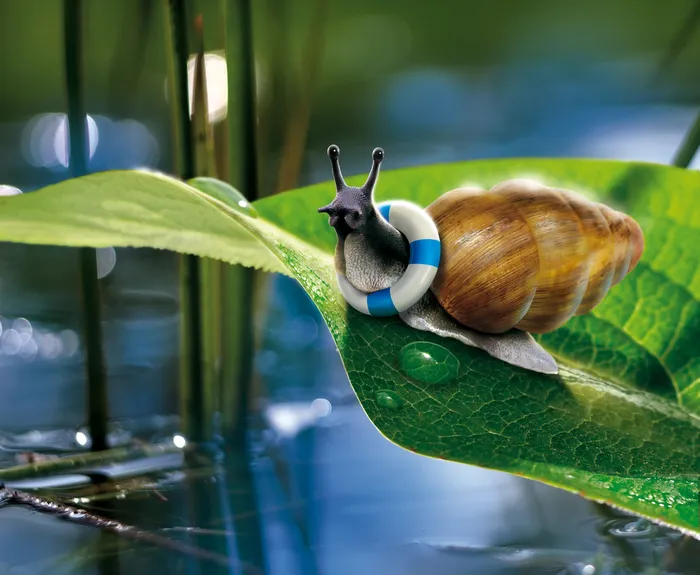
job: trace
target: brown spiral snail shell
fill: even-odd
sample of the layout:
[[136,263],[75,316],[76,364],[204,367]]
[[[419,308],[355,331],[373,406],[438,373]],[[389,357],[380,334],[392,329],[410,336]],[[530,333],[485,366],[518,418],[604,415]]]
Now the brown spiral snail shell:
[[436,224],[442,242],[441,263],[431,289],[441,306],[461,324],[485,333],[501,333],[513,328],[534,333],[546,333],[558,328],[574,316],[588,313],[601,302],[610,289],[634,269],[644,249],[644,236],[638,223],[629,216],[571,191],[553,188],[523,179],[503,181],[487,191],[473,188],[460,188],[446,192],[425,209]]

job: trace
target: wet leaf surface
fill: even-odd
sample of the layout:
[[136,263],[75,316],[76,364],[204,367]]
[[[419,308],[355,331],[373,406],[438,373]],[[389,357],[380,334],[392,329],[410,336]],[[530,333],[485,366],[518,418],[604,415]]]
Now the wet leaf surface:
[[[638,219],[646,234],[647,249],[641,263],[593,312],[540,339],[562,361],[560,376],[545,376],[513,368],[473,348],[408,328],[398,318],[374,319],[348,309],[337,288],[331,259],[336,239],[325,218],[315,211],[334,197],[333,185],[323,184],[254,202],[259,218],[252,218],[173,179],[148,173],[115,172],[92,175],[21,196],[0,198],[0,240],[63,245],[144,246],[174,250],[284,273],[297,279],[319,308],[333,336],[354,389],[367,415],[384,436],[402,447],[424,455],[503,470],[556,485],[698,534],[697,471],[700,467],[700,419],[693,412],[700,411],[700,355],[697,350],[700,333],[700,213],[699,173],[656,165],[587,160],[497,160],[383,172],[375,199],[405,198],[426,205],[447,190],[466,184],[487,187],[509,177],[532,177],[548,185],[568,188],[620,207]],[[459,360],[455,379],[439,386],[407,376],[400,366],[401,350],[407,345],[440,345]],[[400,408],[389,407],[383,399],[388,391],[399,398]],[[348,179],[350,185],[364,181],[364,176]]]

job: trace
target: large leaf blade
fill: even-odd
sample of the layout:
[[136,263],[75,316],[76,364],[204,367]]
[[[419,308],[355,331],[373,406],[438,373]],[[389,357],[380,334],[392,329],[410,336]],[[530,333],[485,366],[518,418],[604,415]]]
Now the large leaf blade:
[[[656,164],[623,162],[606,160],[518,159],[498,159],[403,169],[383,173],[375,193],[377,202],[400,196],[425,206],[447,190],[466,185],[487,189],[506,179],[520,177],[535,179],[553,187],[571,189],[592,199],[605,202],[628,213],[639,220],[644,229],[646,246],[641,265],[623,282],[614,288],[606,298],[586,319],[597,328],[587,330],[592,337],[587,348],[562,345],[564,329],[539,338],[548,348],[562,357],[619,381],[622,369],[628,382],[643,388],[656,387],[659,393],[669,393],[673,384],[679,397],[694,409],[700,409],[699,396],[700,353],[688,356],[689,343],[700,338],[700,246],[700,224],[700,176],[697,172]],[[319,184],[288,195],[268,198],[255,204],[264,217],[302,238],[312,238],[325,249],[333,249],[336,237],[323,219],[298,218],[294,213],[311,213],[331,200],[334,193],[333,186]],[[603,349],[612,326],[635,357],[644,356],[655,374],[662,369],[667,375],[650,380],[646,369],[629,370],[620,362],[599,362],[592,350]],[[661,296],[674,304],[665,316],[655,304],[655,290],[661,290]],[[576,317],[567,327],[569,332],[584,323]],[[358,185],[365,180],[363,175],[348,179],[348,183]],[[637,298],[633,290],[643,290],[644,297]]]
[[[152,174],[119,172],[93,175],[22,197],[0,198],[0,240],[69,245],[150,245],[290,274],[297,279],[318,306],[338,346],[340,356],[363,408],[384,436],[403,447],[427,455],[508,471],[557,485],[698,534],[697,471],[700,466],[700,419],[677,404],[668,385],[674,383],[692,408],[699,369],[693,340],[698,337],[696,279],[685,270],[668,273],[669,256],[659,255],[686,236],[670,241],[662,226],[647,234],[649,249],[638,269],[610,295],[597,315],[589,314],[551,335],[551,346],[560,345],[562,356],[575,358],[579,345],[566,345],[566,338],[584,333],[597,353],[585,355],[578,368],[564,365],[558,378],[531,373],[503,364],[477,349],[408,328],[398,318],[369,318],[348,308],[336,288],[332,265],[333,233],[315,209],[333,198],[333,186],[320,185],[256,202],[261,218],[250,218],[178,182]],[[692,208],[680,211],[678,198],[657,202],[652,187],[644,192],[650,201],[626,198],[618,180],[635,166],[615,162],[525,160],[508,162],[477,162],[383,173],[377,200],[400,196],[424,204],[451,187],[470,182],[488,186],[505,178],[532,174],[548,184],[581,190],[575,182],[585,182],[588,189],[608,190],[612,202],[624,200],[629,212],[642,219],[658,212],[674,226],[693,231],[699,227]],[[424,341],[445,347],[461,362],[455,382],[433,387],[406,376],[398,360],[403,345]],[[653,176],[686,191],[700,183],[700,175],[664,167],[643,165]],[[377,400],[378,392],[388,389],[402,398],[403,406],[393,411]],[[656,308],[659,288],[678,300],[660,314]],[[598,358],[614,344],[606,369],[599,369]],[[589,372],[615,372],[618,382]],[[691,249],[686,255],[692,262],[697,255]],[[141,218],[135,206],[147,208]]]
[[266,271],[286,273],[286,268],[244,227],[231,225],[231,219],[190,186],[159,173],[143,171],[113,171],[89,175],[76,181],[68,181],[18,196],[0,197],[0,241],[71,246],[112,247],[148,247],[175,251],[240,263]]

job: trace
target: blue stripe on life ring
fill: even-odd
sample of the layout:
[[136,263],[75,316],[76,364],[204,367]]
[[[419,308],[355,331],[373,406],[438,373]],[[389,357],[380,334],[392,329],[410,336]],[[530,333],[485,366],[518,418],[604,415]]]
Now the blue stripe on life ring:
[[386,203],[379,206],[379,211],[386,221],[389,222],[390,214],[391,203]]
[[420,264],[429,265],[435,267],[439,267],[441,248],[441,243],[439,240],[429,239],[420,239],[409,243],[410,253],[409,265],[414,264]]
[[367,294],[367,306],[371,316],[387,316],[396,315],[398,311],[395,306],[391,296],[390,287]]

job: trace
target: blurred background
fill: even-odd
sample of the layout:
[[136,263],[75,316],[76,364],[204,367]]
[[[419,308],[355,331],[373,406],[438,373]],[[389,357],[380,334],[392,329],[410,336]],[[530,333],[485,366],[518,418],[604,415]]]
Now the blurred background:
[[[374,146],[386,149],[385,169],[488,157],[541,156],[613,158],[670,163],[696,118],[700,99],[700,2],[693,0],[481,1],[251,0],[255,81],[257,190],[240,189],[250,199],[330,179],[326,148],[334,142],[342,149],[344,175],[367,172]],[[237,457],[227,458],[223,472],[191,473],[176,451],[132,462],[17,483],[18,487],[81,497],[94,511],[211,548],[232,559],[225,572],[318,575],[463,573],[504,574],[700,573],[700,552],[694,540],[550,487],[502,473],[415,456],[389,443],[372,426],[356,400],[325,324],[306,294],[291,278],[256,274],[254,293],[242,293],[254,306],[252,378],[230,385],[250,385],[245,443]],[[77,249],[1,244],[0,255],[0,466],[11,467],[33,458],[79,453],[91,445],[86,423],[85,356]],[[109,445],[186,445],[179,415],[181,297],[176,254],[149,250],[104,248],[97,251],[102,326],[110,399]],[[171,97],[168,92],[167,3],[154,0],[84,1],[84,93],[88,122],[88,171],[146,167],[175,174]],[[0,0],[0,184],[28,192],[70,177],[62,2],[55,0]],[[129,543],[19,508],[0,508],[0,573],[214,573],[212,565],[170,552]],[[224,180],[228,150],[222,137],[242,113],[238,101],[230,99],[222,0],[186,1],[188,13],[203,15],[209,114]],[[94,496],[94,474],[112,481],[103,500]],[[192,92],[195,50],[188,68]]]

